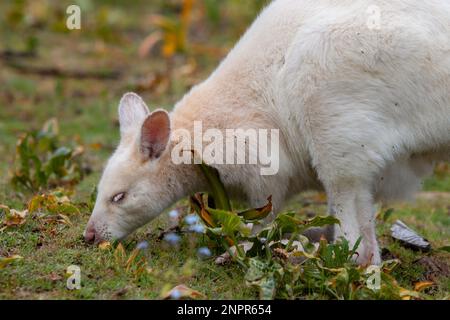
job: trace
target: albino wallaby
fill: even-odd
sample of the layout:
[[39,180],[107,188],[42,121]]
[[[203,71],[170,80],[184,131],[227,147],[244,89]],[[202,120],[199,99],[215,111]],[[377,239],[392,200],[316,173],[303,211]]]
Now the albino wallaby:
[[[120,100],[119,111],[121,142],[108,162],[100,182],[95,207],[85,232],[85,239],[90,242],[106,239],[121,239],[154,218],[180,198],[207,188],[206,182],[197,165],[173,162],[174,149],[179,147],[173,133],[180,129],[193,134],[195,121],[200,121],[204,129],[214,129],[220,133],[229,128],[258,129],[279,129],[279,140],[275,146],[279,162],[275,174],[261,174],[262,164],[210,164],[218,169],[229,195],[244,197],[252,207],[264,205],[268,196],[272,195],[275,215],[287,198],[305,189],[324,188],[328,197],[329,212],[341,220],[341,226],[335,228],[335,237],[344,236],[353,244],[361,235],[358,262],[377,264],[381,262],[375,231],[375,203],[410,196],[420,185],[421,179],[431,172],[434,161],[450,159],[450,0],[275,0],[265,9],[238,43],[208,79],[196,86],[168,113],[163,110],[150,111],[136,94],[128,93]],[[257,149],[250,147],[246,155],[253,155]]]

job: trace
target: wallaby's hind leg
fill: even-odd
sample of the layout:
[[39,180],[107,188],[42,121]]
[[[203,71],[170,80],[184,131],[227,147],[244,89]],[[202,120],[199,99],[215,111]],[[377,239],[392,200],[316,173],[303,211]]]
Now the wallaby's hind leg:
[[413,157],[398,160],[394,163],[387,165],[378,178],[376,186],[376,201],[379,202],[387,203],[399,200],[412,200],[416,192],[421,189],[422,185],[421,184],[425,177],[431,175],[435,162],[436,162],[432,155],[427,156],[411,156]]

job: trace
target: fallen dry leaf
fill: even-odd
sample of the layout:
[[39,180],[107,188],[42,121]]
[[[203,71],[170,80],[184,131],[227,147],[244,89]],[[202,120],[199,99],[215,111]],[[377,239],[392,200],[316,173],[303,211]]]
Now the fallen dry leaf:
[[104,241],[100,242],[98,246],[99,248],[99,249],[103,250],[107,250],[111,248],[111,243],[108,241]]
[[21,225],[25,223],[25,219],[28,213],[28,210],[19,211],[15,209],[10,209],[8,206],[4,205],[0,205],[0,209],[4,211],[5,213],[5,217],[3,221],[3,225],[7,227],[12,227]]
[[215,263],[216,265],[220,265],[222,266],[228,264],[232,262],[232,258],[230,254],[227,252],[226,252],[222,254],[215,259]]
[[410,300],[414,298],[420,298],[420,296],[419,292],[408,290],[400,287],[399,294],[402,300]]
[[59,219],[57,221],[67,225],[71,226],[73,225],[69,217],[63,214],[58,214]]
[[172,289],[162,296],[163,299],[204,299],[205,295],[184,285],[178,285]]
[[238,215],[243,216],[245,219],[250,220],[260,220],[266,217],[272,212],[272,195],[267,198],[268,203],[265,206],[258,208],[246,210],[242,212],[239,212]]
[[414,284],[414,290],[420,292],[434,285],[434,282],[428,281],[422,281]]
[[52,272],[49,276],[49,278],[50,280],[55,282],[58,281],[62,280],[63,278],[62,276],[56,273]]
[[113,293],[113,297],[114,296],[118,298],[125,296],[128,292],[130,290],[126,287],[124,288],[119,289]]

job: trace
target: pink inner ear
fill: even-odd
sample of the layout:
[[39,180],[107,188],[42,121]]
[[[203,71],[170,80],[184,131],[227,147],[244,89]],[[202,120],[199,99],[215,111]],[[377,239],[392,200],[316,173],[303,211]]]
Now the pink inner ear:
[[165,149],[169,139],[170,131],[170,120],[167,113],[163,111],[155,111],[147,117],[142,126],[141,137],[141,150],[146,158],[153,159],[158,158],[162,153]]

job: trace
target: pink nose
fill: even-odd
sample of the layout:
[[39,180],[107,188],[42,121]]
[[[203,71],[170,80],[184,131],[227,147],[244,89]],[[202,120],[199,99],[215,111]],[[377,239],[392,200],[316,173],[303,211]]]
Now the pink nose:
[[88,223],[87,229],[86,229],[84,237],[86,242],[92,244],[96,242],[96,239],[97,241],[99,237],[97,236],[95,228],[93,224],[92,223]]

